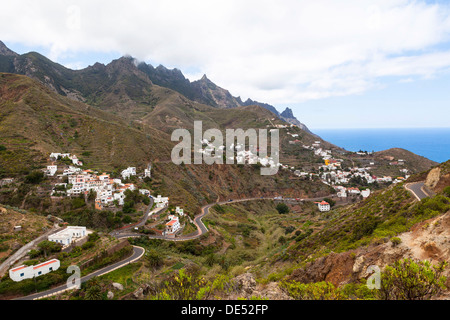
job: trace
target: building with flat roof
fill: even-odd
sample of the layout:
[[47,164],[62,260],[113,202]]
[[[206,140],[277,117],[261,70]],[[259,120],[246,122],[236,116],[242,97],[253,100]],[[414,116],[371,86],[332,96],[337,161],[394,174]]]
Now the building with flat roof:
[[81,238],[87,235],[86,228],[87,227],[75,226],[70,226],[56,233],[49,236],[48,235],[48,240],[54,242],[62,244],[64,246],[71,245],[72,241],[76,239]]

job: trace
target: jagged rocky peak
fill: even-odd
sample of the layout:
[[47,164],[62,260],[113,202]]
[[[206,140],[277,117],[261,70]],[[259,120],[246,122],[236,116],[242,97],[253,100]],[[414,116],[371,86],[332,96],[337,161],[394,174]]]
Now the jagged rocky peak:
[[160,64],[155,70],[160,74],[163,75],[169,76],[172,78],[180,80],[184,80],[185,78],[181,71],[180,70],[176,68],[172,69],[169,69],[164,66]]
[[11,50],[1,41],[0,42],[0,55],[7,56],[18,56],[18,54]]
[[105,69],[106,66],[104,64],[97,62],[92,66],[89,68],[92,68],[94,70],[101,70]]
[[295,118],[294,114],[293,116],[292,108],[291,110],[288,106],[280,115],[283,117],[288,118]]

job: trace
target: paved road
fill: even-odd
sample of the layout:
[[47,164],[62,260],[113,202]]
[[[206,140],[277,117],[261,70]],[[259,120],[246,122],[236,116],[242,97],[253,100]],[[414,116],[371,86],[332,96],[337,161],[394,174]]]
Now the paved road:
[[407,190],[409,190],[416,198],[418,201],[430,196],[423,190],[424,184],[424,182],[416,182],[414,183],[410,183],[405,186]]
[[[104,274],[108,273],[140,259],[145,252],[144,248],[133,246],[133,254],[129,257],[121,261],[108,266],[102,269],[96,271],[92,273],[81,278],[81,282],[83,283],[96,276],[100,276]],[[66,284],[59,286],[49,290],[27,296],[18,298],[13,300],[31,300],[40,299],[45,297],[54,295],[61,292],[68,290]]]
[[[138,233],[128,232],[124,232],[114,235],[118,238],[124,238],[146,236],[152,239],[159,239],[173,241],[185,241],[192,240],[198,238],[209,231],[203,222],[202,218],[209,213],[209,209],[216,204],[223,205],[234,203],[243,202],[262,200],[274,200],[275,197],[260,197],[258,198],[250,198],[240,199],[228,201],[217,202],[206,205],[201,208],[201,213],[195,217],[193,222],[197,229],[197,233],[183,236],[179,236],[175,238],[161,235],[146,235]],[[331,197],[334,195],[328,195],[328,196],[313,198],[309,198],[301,199],[304,201],[320,201],[324,198]],[[279,199],[274,201],[293,202],[299,202],[294,199],[287,198],[285,199]]]
[[157,214],[166,209],[166,208],[151,210],[153,206],[154,201],[153,197],[150,197],[150,204],[148,205],[143,217],[139,222],[125,226],[121,228],[114,230],[109,234],[112,236],[116,236],[116,237],[121,233],[126,233],[133,228],[136,227],[144,226],[150,215],[155,214]]
[[[194,218],[194,223],[197,227],[197,233],[192,235],[173,238],[169,238],[162,236],[154,235],[150,235],[147,237],[151,238],[175,241],[186,241],[195,239],[208,232],[207,228],[202,221],[202,218],[209,213],[209,209],[216,204],[222,205],[226,204],[260,200],[274,200],[274,198],[265,198],[261,197],[259,198],[250,198],[227,201],[213,203],[206,205],[201,209],[201,213]],[[145,251],[142,247],[133,246],[133,253],[130,257],[81,278],[81,282],[85,282],[94,277],[102,275],[122,267],[141,258]],[[31,300],[44,298],[67,290],[67,285],[62,285],[49,290],[24,297],[21,297],[13,300]],[[139,237],[143,235],[128,231],[136,225],[133,225],[126,228],[112,232],[111,234],[117,238]],[[317,198],[313,198],[303,199],[303,201],[318,201],[323,199],[325,197],[319,197]],[[150,211],[147,211],[143,219],[138,223],[143,225],[147,219]],[[296,201],[292,199],[281,199],[275,201]],[[158,212],[166,209],[168,208],[162,208]]]

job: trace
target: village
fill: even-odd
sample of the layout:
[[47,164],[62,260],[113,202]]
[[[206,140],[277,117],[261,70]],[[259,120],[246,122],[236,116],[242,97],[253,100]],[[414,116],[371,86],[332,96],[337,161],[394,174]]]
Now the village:
[[[110,174],[104,173],[100,174],[89,169],[83,170],[79,167],[83,165],[76,155],[60,153],[51,153],[50,158],[51,164],[44,170],[47,177],[54,177],[62,181],[66,179],[67,182],[59,182],[55,183],[50,195],[53,197],[70,197],[82,195],[86,197],[91,193],[95,194],[95,210],[105,210],[112,209],[118,206],[124,206],[127,190],[133,191],[138,190],[139,193],[151,199],[154,207],[156,210],[169,207],[169,197],[164,197],[160,195],[153,197],[148,189],[138,189],[135,184],[123,182],[133,176],[138,176],[136,167],[129,167],[121,171],[121,178],[112,178]],[[168,236],[176,234],[181,228],[179,217],[185,216],[182,208],[176,206],[175,214],[169,215],[163,233]],[[63,166],[61,174],[57,174],[58,166],[54,163],[60,159],[70,160],[73,164]],[[151,165],[148,165],[139,176],[141,178],[151,178]]]
[[[370,172],[375,163],[374,161],[369,162],[369,166],[361,167],[354,166],[345,170],[342,165],[343,159],[334,157],[332,150],[324,149],[321,145],[321,141],[316,141],[310,145],[302,145],[302,148],[312,151],[316,157],[321,157],[324,163],[318,167],[319,173],[308,172],[297,170],[293,171],[295,175],[311,179],[315,176],[321,179],[322,183],[329,185],[335,189],[338,197],[343,198],[360,195],[363,198],[367,198],[371,193],[370,187],[346,187],[352,180],[361,181],[368,185],[379,183],[394,184],[405,181],[409,177],[408,173],[408,169],[403,168],[398,171],[405,176],[399,176],[395,177],[387,176],[377,177]],[[388,163],[391,165],[398,165],[400,166],[404,164],[404,160],[398,158],[398,161]],[[372,153],[359,152],[354,153],[361,156],[369,155]],[[293,144],[300,142],[297,140],[292,140],[288,143]],[[298,136],[297,134],[289,134],[294,138]],[[323,208],[319,206],[320,211],[328,211]]]

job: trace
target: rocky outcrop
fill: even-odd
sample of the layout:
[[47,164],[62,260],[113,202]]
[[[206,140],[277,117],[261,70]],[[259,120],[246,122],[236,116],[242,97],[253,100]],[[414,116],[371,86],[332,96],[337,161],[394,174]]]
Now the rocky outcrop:
[[114,288],[114,289],[122,291],[124,288],[122,284],[118,283],[112,283],[112,285]]
[[440,179],[441,174],[440,176],[441,169],[438,167],[431,169],[427,176],[425,183],[426,186],[432,189],[434,189],[438,183]]
[[346,283],[352,278],[353,268],[355,262],[354,253],[347,252],[345,253],[331,253],[328,255],[308,263],[304,268],[295,270],[288,279],[304,283],[308,283],[325,281],[330,282],[337,286]]
[[263,299],[276,300],[287,300],[291,299],[279,286],[277,282],[273,282],[266,284],[258,284],[254,278],[253,274],[249,273],[245,273],[235,277],[232,281],[233,292],[225,298],[232,300],[239,298],[251,299],[253,297],[258,297]]

